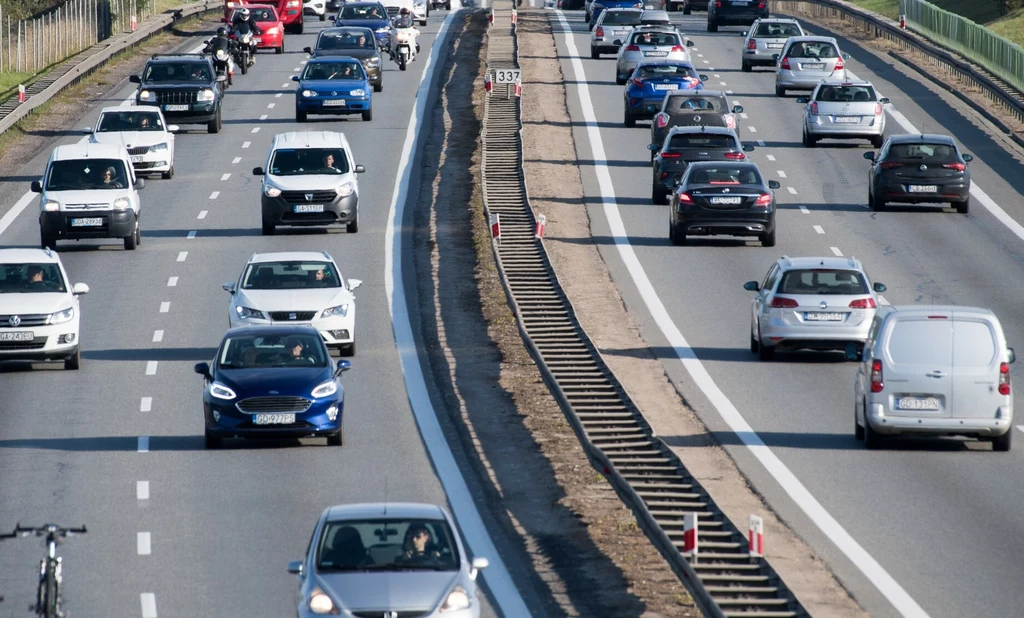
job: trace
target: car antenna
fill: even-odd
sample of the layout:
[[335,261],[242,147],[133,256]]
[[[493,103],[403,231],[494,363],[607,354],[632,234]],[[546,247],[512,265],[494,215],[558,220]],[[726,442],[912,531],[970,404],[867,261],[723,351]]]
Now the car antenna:
[[387,515],[387,492],[388,478],[385,474],[384,493],[384,504],[383,515]]

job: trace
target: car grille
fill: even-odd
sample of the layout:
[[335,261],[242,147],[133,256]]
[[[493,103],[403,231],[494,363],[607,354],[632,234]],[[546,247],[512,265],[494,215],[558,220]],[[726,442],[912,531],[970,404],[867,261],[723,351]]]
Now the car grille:
[[65,204],[64,209],[67,210],[111,210],[111,203],[90,203],[88,204]]
[[140,147],[133,147],[128,149],[130,155],[144,155],[148,153],[151,147],[148,146],[144,146]]
[[386,9],[389,16],[393,16],[399,14],[400,10],[401,7],[397,6],[387,6]]
[[242,400],[236,404],[239,410],[245,413],[301,413],[306,411],[310,406],[312,402],[306,398],[298,397],[266,396],[268,397],[253,397]]
[[338,220],[336,213],[328,211],[323,213],[296,213],[286,212],[281,215],[281,223],[321,224],[331,224]]
[[[338,195],[334,190],[329,191],[282,191],[281,198],[287,202],[292,203],[332,203]],[[307,195],[311,196],[307,199]]]
[[0,351],[36,350],[43,349],[47,340],[47,336],[42,336],[36,337],[30,342],[18,342],[8,341],[0,342]]
[[164,91],[155,91],[158,104],[189,104],[197,102],[198,91],[192,90],[168,90]]
[[352,615],[358,618],[380,618],[383,616],[390,618],[417,618],[421,616],[425,616],[430,613],[431,609],[425,609],[421,610],[401,610],[397,611],[391,610],[375,610],[353,611]]
[[138,163],[133,163],[133,168],[138,171],[149,169],[157,166],[157,162],[140,162]]
[[316,313],[316,311],[296,311],[292,312],[286,311],[270,311],[270,316],[273,321],[307,321],[312,320]]
[[[46,321],[50,315],[46,314],[37,314],[25,315],[14,314],[10,315],[0,315],[0,328],[21,328],[45,325]],[[11,325],[10,318],[16,315],[21,321],[16,325]]]

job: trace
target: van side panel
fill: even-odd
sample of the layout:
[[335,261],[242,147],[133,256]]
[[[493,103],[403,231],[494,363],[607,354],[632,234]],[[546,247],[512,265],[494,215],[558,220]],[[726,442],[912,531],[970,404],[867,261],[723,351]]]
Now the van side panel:
[[953,323],[953,363],[952,412],[954,418],[978,418],[995,419],[1000,407],[1009,405],[1010,396],[1000,395],[998,391],[999,366],[1003,359],[1001,339],[994,325],[989,320],[958,317]]

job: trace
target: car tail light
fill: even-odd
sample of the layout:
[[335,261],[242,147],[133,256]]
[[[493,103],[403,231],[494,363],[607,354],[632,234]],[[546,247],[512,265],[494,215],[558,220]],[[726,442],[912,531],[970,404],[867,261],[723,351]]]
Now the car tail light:
[[781,59],[780,69],[790,70],[790,64],[787,56]]
[[677,194],[679,204],[688,206],[693,204],[693,200],[691,195],[687,192],[681,192]]
[[644,87],[644,84],[642,80],[638,78],[632,78],[631,81],[633,84],[639,87]]
[[965,171],[966,167],[965,163],[954,163],[950,164],[943,164],[942,168],[952,169],[961,172]]
[[876,301],[871,297],[863,299],[857,299],[850,302],[849,308],[858,309],[873,309],[877,308]]
[[657,125],[660,129],[668,125],[668,116],[663,112],[659,112],[656,117]]
[[898,162],[881,162],[881,169],[892,169],[902,167],[903,164]]
[[682,53],[685,51],[683,47],[679,45],[672,46],[671,53]]
[[845,67],[842,57],[838,57],[834,69],[834,71],[839,71],[844,69]]
[[998,391],[1000,395],[1011,395],[1011,389],[1010,382],[1009,363],[1004,362],[1000,364],[1000,371]]
[[635,44],[631,44],[626,47],[625,51],[628,52],[639,52],[640,50],[639,46]]
[[659,175],[662,180],[666,179],[669,175],[667,172],[663,172]]
[[729,159],[734,159],[736,160],[745,159],[745,154],[742,152],[727,152],[724,156]]
[[816,116],[819,114],[819,110],[817,102],[812,102],[810,106],[810,113],[811,115]]
[[677,159],[681,157],[681,153],[666,152],[662,152],[660,156],[664,159]]
[[762,193],[755,202],[755,207],[770,207],[772,200],[772,195],[769,193]]
[[747,49],[753,50],[756,49],[756,39],[750,39],[747,45]]
[[720,8],[722,7],[722,3],[721,0],[716,0],[715,5],[716,8]]
[[604,36],[603,26],[598,26],[595,30],[594,34],[595,34],[596,37],[603,38]]
[[758,4],[757,8],[760,9],[764,9],[766,6],[766,2],[765,0],[761,0]]
[[883,114],[883,107],[880,103],[876,103],[874,115],[879,116]]
[[876,359],[872,361],[871,374],[870,373],[871,392],[878,393],[882,391],[884,387],[883,376],[883,368],[881,360]]
[[779,297],[777,296],[772,299],[770,306],[772,308],[797,308],[800,304],[795,300],[790,298],[784,297]]

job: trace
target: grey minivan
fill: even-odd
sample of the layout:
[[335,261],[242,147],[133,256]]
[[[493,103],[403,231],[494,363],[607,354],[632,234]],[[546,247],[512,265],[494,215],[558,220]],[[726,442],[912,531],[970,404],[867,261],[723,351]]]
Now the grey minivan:
[[776,76],[776,95],[780,97],[785,96],[787,89],[806,90],[813,90],[822,79],[831,79],[846,80],[845,60],[849,59],[849,54],[842,53],[835,38],[818,36],[801,36],[788,38],[781,53],[777,55]]

